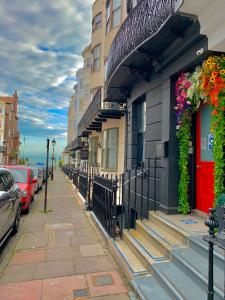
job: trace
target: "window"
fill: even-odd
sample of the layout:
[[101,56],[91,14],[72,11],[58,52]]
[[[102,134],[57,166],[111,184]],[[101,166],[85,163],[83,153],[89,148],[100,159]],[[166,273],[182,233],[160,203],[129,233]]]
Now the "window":
[[144,101],[138,102],[136,105],[136,112],[137,120],[136,124],[137,134],[137,166],[140,166],[141,164],[144,160],[145,140],[146,119],[146,104],[145,99]]
[[96,15],[93,20],[93,32],[98,29],[101,28],[102,22],[102,14],[100,13]]
[[118,26],[120,24],[121,20],[121,0],[113,0],[112,3],[112,27],[114,28]]
[[3,175],[0,175],[0,191],[5,191],[4,182]]
[[6,191],[10,191],[12,189],[13,185],[13,179],[11,175],[9,174],[4,174],[5,188]]
[[94,48],[93,49],[92,54],[93,52],[93,62],[92,69],[95,73],[96,72],[100,70],[100,61],[101,47],[102,46],[98,45]]
[[106,11],[106,32],[107,34],[110,30],[110,1],[107,2]]
[[107,169],[115,170],[117,169],[118,159],[118,128],[109,128],[111,129],[104,130],[103,133],[102,153],[102,168]]
[[86,69],[89,69],[91,65],[91,59],[89,56],[86,60],[85,65]]
[[27,181],[27,171],[25,170],[14,169],[10,169],[10,170],[13,175],[14,179],[16,183],[26,183]]
[[97,161],[98,149],[98,138],[96,137],[92,137],[94,138],[90,138],[90,142],[89,157],[89,163],[92,165],[97,165]]

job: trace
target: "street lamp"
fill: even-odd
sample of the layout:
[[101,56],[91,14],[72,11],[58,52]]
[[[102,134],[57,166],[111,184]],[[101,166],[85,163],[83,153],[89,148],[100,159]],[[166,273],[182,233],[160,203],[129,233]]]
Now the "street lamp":
[[52,141],[53,152],[52,153],[52,167],[51,176],[51,180],[53,180],[53,168],[54,154],[54,148],[56,144],[56,142],[54,138]]

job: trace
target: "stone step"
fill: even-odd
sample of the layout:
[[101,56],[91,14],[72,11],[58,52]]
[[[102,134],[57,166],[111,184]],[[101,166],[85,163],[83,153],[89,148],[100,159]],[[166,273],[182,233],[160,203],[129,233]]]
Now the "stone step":
[[187,244],[187,238],[189,234],[182,228],[179,227],[175,224],[166,218],[164,214],[160,212],[149,212],[149,220],[147,223],[155,228],[160,228],[161,232],[161,235],[165,237],[169,243],[174,244],[180,245],[181,244]]
[[[208,280],[208,260],[202,255],[201,255],[189,247],[181,249],[173,249],[171,255],[172,261],[176,266],[190,277],[194,279],[195,277],[195,282],[198,282],[198,284],[203,290],[207,290]],[[224,290],[223,292],[224,284],[224,272],[223,268],[219,268],[214,265],[214,288],[215,292],[220,299],[223,299]]]
[[129,247],[123,240],[117,240],[115,243],[116,246],[120,254],[130,269],[134,276],[141,275],[148,273],[148,270]]
[[[182,270],[172,262],[166,262],[164,263],[160,263],[152,265],[153,276],[164,288],[172,297],[175,300],[188,300],[193,299],[203,300],[207,299],[207,289],[202,289],[198,281],[196,281],[194,277],[190,277]],[[221,298],[216,295],[214,300],[221,300]]]
[[175,234],[174,233],[173,229],[171,230],[167,225],[165,226],[160,223],[151,222],[151,220],[143,220],[143,224],[147,227],[147,229],[155,233],[162,241],[166,242],[166,243],[169,247],[170,248],[183,246],[184,245],[183,240],[183,235],[181,240],[179,237]]
[[131,284],[133,288],[141,300],[174,300],[163,288],[153,277],[154,276],[144,276],[146,277],[142,277],[134,278],[131,282]]
[[142,234],[147,239],[152,243],[156,245],[157,249],[159,249],[164,255],[164,256],[169,258],[171,249],[178,247],[184,247],[185,245],[180,242],[169,233],[164,231],[164,228],[161,228],[161,225],[157,225],[150,222],[150,221],[144,220],[146,221],[137,221],[136,224],[136,230]]
[[157,261],[161,261],[166,259],[165,255],[157,249],[157,245],[153,243],[155,242],[150,243],[149,240],[144,237],[140,232],[133,230],[125,230],[124,233],[124,241],[132,251],[144,265],[148,270],[150,269],[152,264],[153,264]]
[[[203,240],[203,236],[191,236],[188,238],[188,242],[189,246],[199,254],[204,257],[208,262],[208,243]],[[214,266],[216,266],[223,269],[224,267],[225,260],[224,255],[224,250],[221,249],[217,246],[215,246],[214,249]]]

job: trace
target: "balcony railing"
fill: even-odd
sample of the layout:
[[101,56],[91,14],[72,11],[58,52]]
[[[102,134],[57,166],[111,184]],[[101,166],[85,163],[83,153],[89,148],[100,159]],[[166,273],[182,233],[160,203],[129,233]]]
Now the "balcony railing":
[[107,61],[108,62],[106,79],[108,84],[113,74],[131,53],[138,49],[138,47],[158,33],[167,21],[178,9],[182,3],[182,0],[143,0],[138,3],[125,20],[118,32],[112,44],[109,55]]
[[[81,136],[83,132],[85,132],[88,126],[93,122],[93,125],[91,125],[94,131],[96,129],[98,125],[97,124],[100,123],[101,125],[101,120],[99,119],[104,118],[99,114],[104,113],[107,117],[108,115],[107,111],[116,111],[120,112],[124,111],[124,107],[122,107],[117,103],[113,103],[105,101],[105,87],[100,87],[97,91],[93,99],[89,105],[86,111],[78,124],[78,135]],[[97,118],[97,120],[94,119]],[[96,123],[96,127],[95,126]]]

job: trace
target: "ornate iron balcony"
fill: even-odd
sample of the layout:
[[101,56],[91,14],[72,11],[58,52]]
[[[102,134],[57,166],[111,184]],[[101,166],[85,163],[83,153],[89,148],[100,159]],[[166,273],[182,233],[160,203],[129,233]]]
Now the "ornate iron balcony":
[[105,87],[100,87],[97,91],[93,99],[89,105],[86,111],[78,124],[78,136],[82,136],[85,131],[90,130],[94,130],[101,131],[102,123],[102,121],[107,119],[108,118],[119,118],[123,115],[125,110],[124,107],[116,103],[113,103],[105,101]]
[[109,54],[107,64],[108,62],[106,79],[108,85],[113,75],[121,64],[122,64],[129,55],[138,49],[143,43],[151,38],[158,33],[167,21],[178,9],[182,3],[182,0],[141,0],[134,8],[129,14],[122,25],[117,34],[112,44]]

